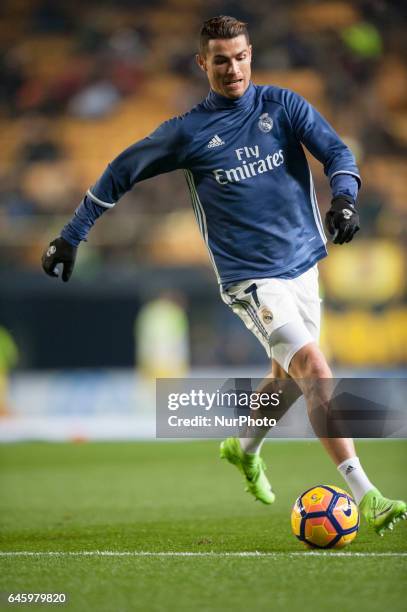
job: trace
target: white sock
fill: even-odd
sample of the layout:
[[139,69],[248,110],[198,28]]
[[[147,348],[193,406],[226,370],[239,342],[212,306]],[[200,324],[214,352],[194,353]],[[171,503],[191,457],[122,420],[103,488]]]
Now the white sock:
[[347,459],[337,466],[338,471],[340,472],[353,494],[356,504],[359,504],[361,500],[368,491],[374,488],[374,485],[371,483],[361,465],[358,457],[352,457]]
[[241,448],[245,453],[254,454],[259,454],[265,437],[267,433],[263,431],[261,436],[246,438],[240,438],[240,444]]

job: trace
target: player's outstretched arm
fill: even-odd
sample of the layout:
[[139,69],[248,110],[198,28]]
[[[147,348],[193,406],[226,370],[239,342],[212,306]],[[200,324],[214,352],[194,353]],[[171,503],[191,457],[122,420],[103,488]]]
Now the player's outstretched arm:
[[181,118],[174,118],[164,123],[152,134],[128,148],[109,164],[102,175],[91,189],[89,189],[70,222],[63,228],[59,236],[52,241],[42,255],[42,266],[45,273],[53,277],[59,277],[58,265],[62,266],[62,279],[65,283],[70,279],[74,267],[77,249],[81,241],[85,241],[90,230],[98,218],[108,210],[114,207],[117,201],[138,182],[162,173],[167,172],[183,167],[183,141],[182,122]]

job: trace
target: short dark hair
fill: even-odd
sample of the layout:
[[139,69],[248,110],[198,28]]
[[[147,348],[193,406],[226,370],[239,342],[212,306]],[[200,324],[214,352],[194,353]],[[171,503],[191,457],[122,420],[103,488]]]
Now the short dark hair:
[[199,49],[200,55],[205,55],[208,47],[209,40],[214,39],[231,39],[241,35],[245,35],[248,45],[250,41],[246,23],[239,20],[233,17],[221,15],[220,16],[214,17],[204,22],[200,32]]

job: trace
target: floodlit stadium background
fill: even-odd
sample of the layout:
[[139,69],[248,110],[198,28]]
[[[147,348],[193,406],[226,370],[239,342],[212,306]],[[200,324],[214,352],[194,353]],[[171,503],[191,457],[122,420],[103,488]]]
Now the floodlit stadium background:
[[[304,95],[327,117],[356,154],[364,183],[359,200],[362,230],[349,246],[330,246],[330,256],[320,266],[324,306],[323,347],[337,373],[390,376],[404,375],[407,358],[407,321],[405,251],[407,199],[406,161],[407,147],[407,70],[402,58],[405,47],[401,2],[380,0],[348,2],[285,1],[263,2],[199,0],[89,0],[85,3],[47,0],[3,0],[0,10],[1,59],[0,126],[0,387],[1,439],[32,438],[140,437],[152,435],[154,411],[150,381],[155,376],[177,376],[190,372],[218,376],[265,372],[267,365],[262,347],[220,300],[208,255],[195,223],[182,171],[141,183],[100,219],[87,244],[81,246],[72,281],[66,285],[46,277],[40,268],[40,253],[70,217],[86,191],[114,156],[171,116],[182,113],[206,96],[207,82],[192,60],[202,20],[217,14],[231,14],[248,22],[254,48],[254,81],[289,87]],[[330,199],[329,187],[319,164],[311,159],[320,207],[324,214]]]

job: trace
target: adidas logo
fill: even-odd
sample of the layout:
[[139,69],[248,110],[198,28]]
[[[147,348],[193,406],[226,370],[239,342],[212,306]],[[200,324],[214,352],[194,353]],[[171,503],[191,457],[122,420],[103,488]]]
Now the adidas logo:
[[215,135],[209,142],[207,146],[209,148],[214,148],[225,144],[225,142],[217,135]]
[[349,465],[346,470],[346,475],[350,474],[350,473],[356,469],[357,468],[351,465]]

